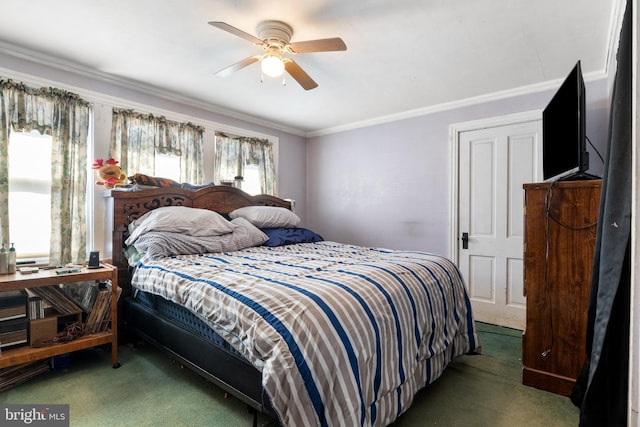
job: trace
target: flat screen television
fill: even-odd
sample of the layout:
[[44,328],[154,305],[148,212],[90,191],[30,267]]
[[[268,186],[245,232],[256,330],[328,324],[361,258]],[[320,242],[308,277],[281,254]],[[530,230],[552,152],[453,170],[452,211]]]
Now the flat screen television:
[[595,177],[586,173],[589,167],[589,154],[586,147],[585,116],[585,86],[579,60],[546,107],[543,112],[543,181],[594,179]]

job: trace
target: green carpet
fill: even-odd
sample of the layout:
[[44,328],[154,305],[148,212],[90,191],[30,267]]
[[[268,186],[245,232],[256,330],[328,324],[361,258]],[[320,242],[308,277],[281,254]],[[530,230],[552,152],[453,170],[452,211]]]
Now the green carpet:
[[438,380],[418,393],[411,408],[394,423],[394,427],[442,426],[452,426],[531,427],[578,426],[579,411],[568,398],[522,385],[521,381],[522,367],[522,331],[477,323],[480,341],[483,347],[483,355],[465,355],[453,361]]
[[[124,346],[119,347],[121,369],[112,369],[110,361],[110,353],[99,349],[86,350],[74,354],[73,362],[65,368],[51,371],[0,394],[0,403],[45,404],[65,403],[70,405],[71,426],[111,427],[120,426],[202,426],[251,427],[252,417],[243,403],[232,397],[225,398],[224,392],[148,345],[134,347]],[[578,424],[578,409],[565,397],[521,385],[521,331],[478,323],[480,339],[483,346],[483,354],[463,356],[455,360],[438,380],[418,393],[411,408],[394,423],[393,427],[444,426],[489,426],[493,427],[544,426],[574,426]],[[259,419],[260,424],[278,425],[262,415]]]

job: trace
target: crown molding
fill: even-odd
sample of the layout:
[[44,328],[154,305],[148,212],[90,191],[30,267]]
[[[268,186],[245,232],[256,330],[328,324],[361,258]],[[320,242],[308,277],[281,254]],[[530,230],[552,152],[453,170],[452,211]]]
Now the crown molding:
[[[316,137],[366,127],[407,119],[413,118],[476,105],[491,102],[503,100],[520,96],[529,95],[557,88],[564,79],[558,79],[550,81],[516,88],[483,95],[425,107],[419,108],[371,119],[311,132],[307,133],[307,137]],[[584,74],[585,81],[595,81],[606,77],[606,69],[601,71]]]
[[[87,67],[70,61],[0,41],[0,53],[19,59],[104,83],[145,95],[159,98],[187,106],[197,108],[229,118],[243,121],[256,125],[303,137],[307,134],[302,130],[231,110],[155,86],[132,80],[122,78]],[[111,102],[120,101],[115,104],[123,104],[123,99],[111,96],[105,93],[86,90],[80,87],[67,85],[60,83],[64,87],[79,93],[91,93],[93,98]],[[52,83],[52,79],[35,76],[31,73],[19,72],[4,68],[5,72],[26,76],[30,83],[49,87]]]
[[[154,86],[131,80],[117,77],[76,63],[13,45],[0,41],[0,52],[10,56],[92,79],[147,95],[174,102],[256,125],[307,138],[322,136],[432,114],[515,97],[537,93],[555,88],[561,83],[560,79],[483,95],[410,110],[314,131],[306,131],[227,109]],[[585,74],[585,81],[592,81],[607,77],[612,56],[617,48],[617,40],[624,8],[624,0],[618,0],[610,20],[610,41],[602,71]],[[123,100],[103,93],[97,95],[94,91],[94,96],[99,96],[112,102],[118,100],[121,105]],[[52,81],[37,77],[43,84],[50,85]],[[81,88],[74,88],[75,91],[82,92]]]

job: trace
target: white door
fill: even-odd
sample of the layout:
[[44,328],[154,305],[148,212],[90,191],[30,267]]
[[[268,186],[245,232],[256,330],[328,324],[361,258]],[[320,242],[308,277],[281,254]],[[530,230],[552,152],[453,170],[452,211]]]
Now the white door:
[[523,294],[523,183],[539,181],[542,174],[541,156],[542,126],[541,120],[537,120],[466,130],[459,133],[457,138],[459,159],[458,168],[458,224],[457,255],[460,268],[468,286],[475,318],[479,321],[524,330],[526,318],[526,300]]

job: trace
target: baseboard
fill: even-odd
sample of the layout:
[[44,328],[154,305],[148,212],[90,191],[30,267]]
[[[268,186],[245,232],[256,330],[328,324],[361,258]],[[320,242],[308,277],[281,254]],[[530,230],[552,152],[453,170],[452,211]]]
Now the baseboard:
[[570,396],[573,390],[575,383],[575,379],[547,372],[525,367],[523,369],[522,381],[523,385],[533,387],[538,389],[565,396]]

